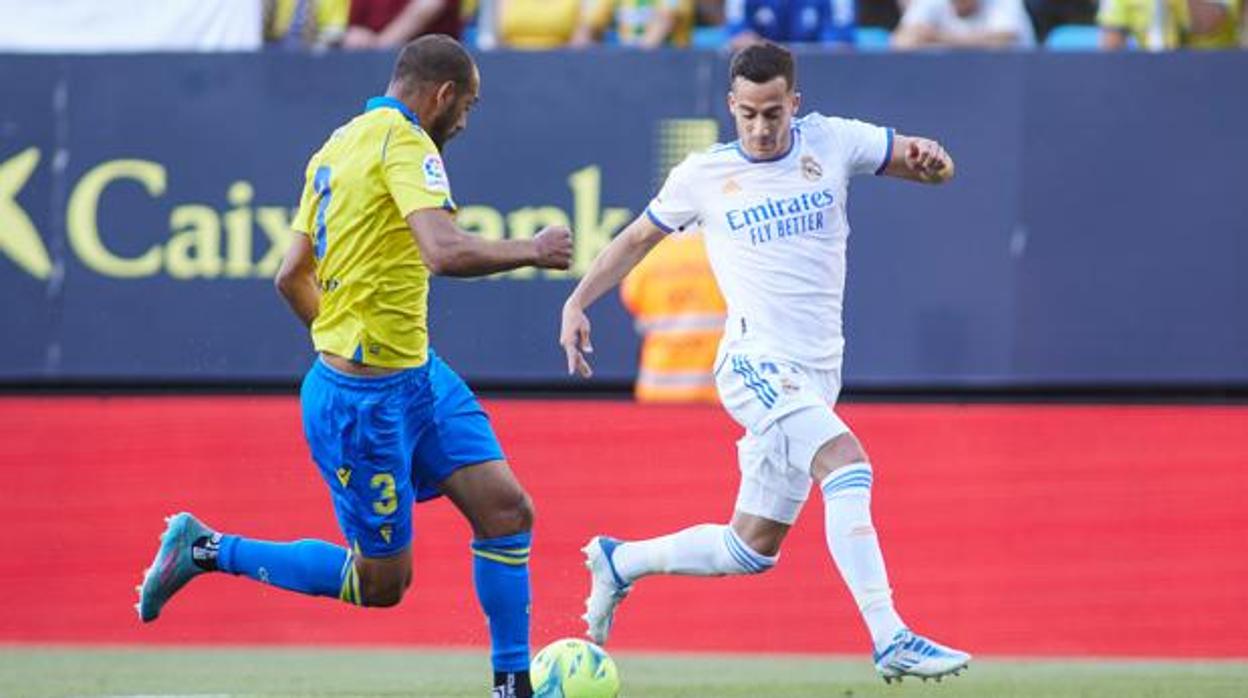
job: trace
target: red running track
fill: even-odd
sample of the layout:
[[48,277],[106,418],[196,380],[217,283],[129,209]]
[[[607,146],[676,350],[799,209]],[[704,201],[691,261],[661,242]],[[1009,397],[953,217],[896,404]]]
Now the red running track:
[[[1248,657],[1248,407],[849,405],[840,410],[872,453],[876,470],[875,511],[900,610],[914,627],[981,654]],[[326,492],[307,459],[294,398],[198,397],[190,398],[0,398],[0,595],[0,642],[217,643],[349,643],[484,646],[487,633],[470,589],[469,531],[445,501],[416,508],[416,587],[397,610],[355,609],[216,575],[196,580],[151,627],[139,624],[132,609],[134,585],[155,549],[163,515],[185,507],[223,530],[270,538],[338,537]],[[577,549],[596,531],[638,538],[728,517],[736,485],[733,442],[738,430],[716,407],[643,407],[621,402],[492,401],[488,405],[510,457],[536,502],[534,642],[577,633],[586,579]],[[809,503],[773,572],[759,577],[720,579],[655,578],[642,582],[622,609],[612,648],[840,653],[866,651],[865,633],[822,543],[822,503]]]

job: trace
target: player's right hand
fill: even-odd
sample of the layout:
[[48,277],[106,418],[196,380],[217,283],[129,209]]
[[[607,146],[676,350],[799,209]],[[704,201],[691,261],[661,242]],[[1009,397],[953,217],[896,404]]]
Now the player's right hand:
[[539,268],[566,270],[570,267],[572,252],[572,232],[565,226],[554,225],[543,228],[533,239],[536,249],[536,261],[534,265]]
[[568,375],[576,374],[584,378],[591,378],[593,371],[585,357],[594,351],[590,340],[590,323],[585,313],[579,306],[569,303],[564,306],[561,320],[560,343],[566,354]]

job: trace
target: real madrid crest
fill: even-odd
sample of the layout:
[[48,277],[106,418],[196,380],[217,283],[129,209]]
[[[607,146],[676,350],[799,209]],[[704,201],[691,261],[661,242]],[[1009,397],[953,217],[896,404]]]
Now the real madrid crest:
[[801,167],[804,178],[810,181],[818,181],[822,176],[822,167],[811,155],[806,155],[801,158]]

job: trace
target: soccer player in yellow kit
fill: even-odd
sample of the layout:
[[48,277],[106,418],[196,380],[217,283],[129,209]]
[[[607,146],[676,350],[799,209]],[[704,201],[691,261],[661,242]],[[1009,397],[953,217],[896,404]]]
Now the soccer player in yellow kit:
[[466,126],[468,112],[477,100],[481,78],[470,56],[453,38],[431,34],[409,44],[400,52],[386,96],[370,99],[364,112],[336,130],[309,162],[302,199],[293,227],[299,233],[278,274],[277,287],[296,315],[309,327],[318,357],[304,379],[301,395],[304,430],[314,460],[330,490],[347,547],[316,540],[276,543],[217,533],[185,512],[169,518],[160,549],[140,588],[139,614],[145,622],[154,620],[170,597],[195,576],[212,571],[229,572],[300,593],[333,597],[359,606],[394,606],[411,582],[412,504],[446,494],[471,524],[475,588],[490,627],[495,698],[529,697],[529,557],[533,514],[530,500],[508,467],[488,419],[470,389],[428,346],[426,307],[430,274],[478,276],[525,266],[567,269],[571,254],[571,233],[565,227],[548,227],[529,240],[486,241],[461,231],[454,221],[455,204],[440,153],[445,142]]

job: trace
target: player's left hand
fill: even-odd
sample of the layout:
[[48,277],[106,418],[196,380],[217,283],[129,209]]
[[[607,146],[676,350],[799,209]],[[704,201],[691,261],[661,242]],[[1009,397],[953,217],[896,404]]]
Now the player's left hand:
[[920,138],[913,138],[909,141],[905,157],[907,167],[925,181],[937,182],[946,180],[951,174],[951,158],[940,144],[932,140]]
[[568,375],[578,374],[583,378],[588,378],[592,376],[593,371],[586,358],[593,350],[590,340],[590,323],[583,309],[573,304],[565,304],[562,315],[560,338],[560,344],[566,352]]

